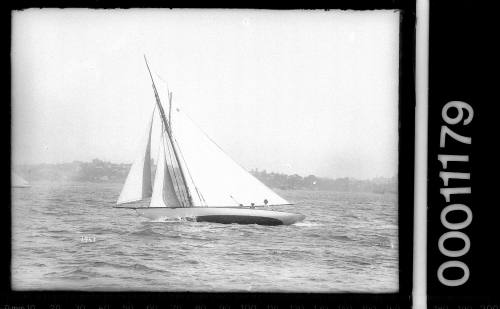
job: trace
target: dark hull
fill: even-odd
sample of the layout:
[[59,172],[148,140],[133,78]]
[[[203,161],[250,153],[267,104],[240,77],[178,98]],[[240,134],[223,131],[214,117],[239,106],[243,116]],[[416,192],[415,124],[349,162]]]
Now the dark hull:
[[136,210],[139,215],[155,220],[164,219],[187,219],[192,221],[217,223],[226,224],[244,224],[275,225],[287,225],[302,221],[305,217],[304,215],[270,210],[239,208],[205,207],[194,207],[192,208],[137,208]]

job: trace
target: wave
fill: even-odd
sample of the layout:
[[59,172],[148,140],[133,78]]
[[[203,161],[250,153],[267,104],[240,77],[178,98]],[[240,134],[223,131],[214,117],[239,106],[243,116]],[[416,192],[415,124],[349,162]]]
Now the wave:
[[351,263],[362,266],[367,266],[372,264],[371,262],[360,260],[351,260]]
[[[290,226],[227,225],[205,222],[191,223],[189,218],[163,218],[152,220],[136,215],[134,211],[118,211],[112,207],[121,187],[86,184],[78,187],[59,186],[52,188],[50,194],[42,194],[43,188],[33,192],[30,197],[13,195],[12,260],[12,280],[18,289],[37,288],[88,290],[108,290],[117,285],[119,290],[218,291],[237,290],[278,291],[373,290],[374,285],[382,291],[395,286],[398,272],[397,203],[392,203],[393,208],[367,202],[380,198],[372,195],[340,194],[321,195],[316,193],[288,191],[291,199],[303,201],[299,211],[306,215],[306,220]],[[80,238],[85,235],[96,238],[96,243],[83,243]]]
[[192,264],[199,264],[199,261],[193,260],[186,260],[185,263]]
[[148,266],[144,264],[139,263],[127,264],[125,263],[121,264],[104,261],[95,261],[95,262],[88,264],[92,267],[109,267],[117,269],[123,269],[139,271],[152,272],[161,272],[168,273],[169,271],[164,270],[157,268]]
[[337,236],[333,236],[332,238],[337,240],[348,241],[353,241],[353,239],[345,235],[339,235]]
[[161,237],[165,236],[164,234],[157,232],[156,232],[151,229],[147,228],[145,229],[133,232],[131,232],[127,235],[134,236],[139,236],[156,237]]
[[158,217],[160,218],[148,220],[147,222],[156,223],[170,223],[189,222],[196,222],[196,218],[194,217],[179,217],[175,218],[167,217]]
[[123,227],[101,227],[83,228],[82,230],[78,231],[83,234],[90,235],[103,235],[116,234],[123,233]]
[[391,239],[390,237],[382,236],[373,236],[375,237],[371,237],[371,239],[365,239],[360,242],[361,244],[366,245],[372,247],[374,246],[386,248],[394,248],[394,244]]
[[45,274],[45,276],[50,278],[54,278],[59,277],[57,278],[74,279],[81,280],[85,279],[94,278],[99,275],[98,273],[90,270],[79,267],[76,268],[76,269],[63,272],[52,272]]

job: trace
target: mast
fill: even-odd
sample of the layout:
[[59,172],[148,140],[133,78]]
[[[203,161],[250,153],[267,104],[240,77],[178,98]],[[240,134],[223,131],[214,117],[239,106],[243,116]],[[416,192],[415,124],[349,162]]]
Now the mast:
[[189,205],[187,206],[192,207],[193,203],[191,195],[189,191],[187,183],[182,167],[175,145],[171,130],[170,123],[171,100],[172,96],[169,91],[170,110],[169,108],[169,117],[168,122],[164,110],[162,106],[149,66],[147,62],[146,56],[144,55],[145,62],[151,79],[157,105],[160,112],[161,118],[165,126],[168,137],[172,146],[173,151],[175,159],[179,169],[182,181],[186,191]]

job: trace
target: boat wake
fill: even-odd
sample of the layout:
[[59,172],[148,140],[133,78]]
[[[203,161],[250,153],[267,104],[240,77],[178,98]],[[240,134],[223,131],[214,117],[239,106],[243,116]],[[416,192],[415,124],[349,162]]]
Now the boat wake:
[[173,222],[171,223],[186,222],[197,222],[196,217],[174,217],[176,218],[168,217],[160,217],[158,218],[149,220],[146,222],[157,223],[166,223]]

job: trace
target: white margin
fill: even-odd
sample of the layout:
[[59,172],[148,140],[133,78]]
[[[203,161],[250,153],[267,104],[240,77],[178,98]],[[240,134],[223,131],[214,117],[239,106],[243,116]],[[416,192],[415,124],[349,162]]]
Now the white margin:
[[413,256],[413,308],[418,309],[427,309],[427,259],[427,158],[428,126],[428,71],[429,41],[429,0],[417,0],[416,7],[416,97],[415,123],[416,125],[415,136],[415,164],[414,187],[414,233]]

